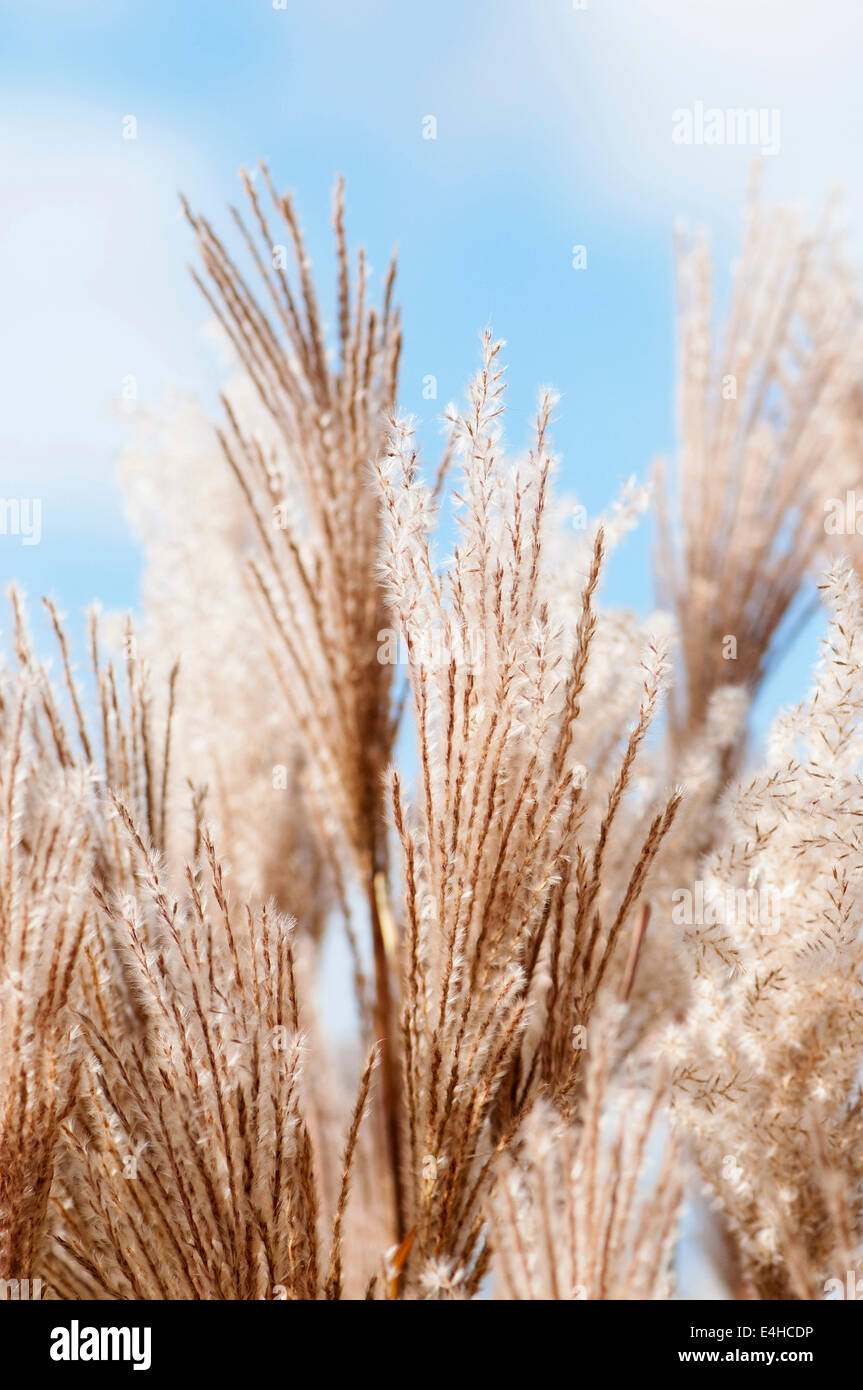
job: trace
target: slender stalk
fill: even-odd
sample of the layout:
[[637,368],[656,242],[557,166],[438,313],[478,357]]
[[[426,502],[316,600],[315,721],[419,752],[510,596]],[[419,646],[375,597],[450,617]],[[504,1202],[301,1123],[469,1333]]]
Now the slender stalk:
[[400,1110],[401,1085],[389,957],[381,916],[376,885],[377,873],[368,878],[367,894],[372,934],[375,969],[375,992],[373,1018],[375,1034],[381,1048],[381,1105],[393,1198],[393,1222],[396,1244],[400,1244],[406,1232],[402,1164]]

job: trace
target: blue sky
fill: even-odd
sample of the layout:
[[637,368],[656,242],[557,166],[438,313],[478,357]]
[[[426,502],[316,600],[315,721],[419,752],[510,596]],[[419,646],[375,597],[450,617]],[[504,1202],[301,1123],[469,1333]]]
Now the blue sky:
[[[566,0],[288,0],[284,10],[257,0],[0,0],[0,148],[4,193],[0,233],[0,495],[43,498],[43,539],[37,547],[2,537],[0,578],[21,578],[32,597],[51,590],[71,615],[96,596],[109,608],[135,605],[139,567],[112,475],[130,423],[117,409],[123,377],[136,376],[142,406],[157,409],[173,391],[194,391],[212,402],[220,370],[203,331],[207,314],[187,274],[191,239],[178,214],[177,190],[224,226],[224,204],[238,196],[236,170],[264,156],[280,184],[294,189],[319,281],[330,279],[330,190],[337,171],[347,176],[349,232],[380,272],[398,241],[406,339],[401,405],[422,417],[422,439],[437,441],[435,411],[460,393],[477,360],[478,332],[488,323],[506,340],[511,387],[508,437],[515,448],[525,442],[537,385],[552,382],[562,394],[554,440],[563,457],[561,484],[595,511],[612,498],[621,480],[673,446],[672,221],[679,215],[708,224],[721,266],[733,254],[751,150],[673,146],[671,112],[695,102],[780,109],[781,151],[767,162],[767,191],[817,207],[827,190],[858,169],[861,98],[857,67],[863,18],[851,0],[698,0],[589,0],[585,10]],[[646,611],[651,607],[648,530],[630,539],[608,578],[607,597]],[[810,628],[771,682],[762,708],[800,695],[815,647]],[[849,181],[848,216],[863,226],[863,196]],[[422,380],[438,378],[439,401],[422,400]],[[574,244],[587,247],[587,270],[571,268]],[[123,118],[137,119],[138,139],[122,140]],[[437,119],[437,140],[422,139],[423,119]]]

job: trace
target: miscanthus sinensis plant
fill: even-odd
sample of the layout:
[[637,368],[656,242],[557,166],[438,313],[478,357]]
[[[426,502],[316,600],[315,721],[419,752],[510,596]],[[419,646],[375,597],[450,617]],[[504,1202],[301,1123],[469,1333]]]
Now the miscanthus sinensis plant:
[[[669,610],[644,621],[600,603],[605,560],[650,502],[634,482],[582,533],[562,524],[551,439],[556,397],[541,392],[531,447],[507,453],[502,345],[487,332],[464,406],[447,409],[443,457],[427,468],[397,401],[401,333],[393,265],[375,306],[363,254],[351,267],[337,187],[335,341],[325,332],[295,207],[264,172],[229,243],[189,208],[203,291],[234,364],[215,431],[192,402],[140,430],[121,463],[131,514],[148,559],[138,628],[91,616],[88,677],[79,679],[59,614],[48,604],[60,675],[33,654],[17,594],[0,702],[0,1279],[41,1279],[51,1297],[119,1299],[615,1299],[672,1297],[681,1201],[706,1183],[732,1284],[761,1297],[815,1297],[859,1261],[859,677],[859,597],[849,570],[835,560],[825,587],[832,625],[812,700],[777,725],[765,774],[745,771],[747,707],[822,557],[824,500],[856,477],[858,312],[851,279],[826,228],[811,236],[754,200],[722,352],[715,355],[706,253],[700,242],[681,261],[681,435],[659,575]],[[327,1036],[325,944],[343,932],[356,1008],[346,1037]]]
[[727,902],[729,890],[739,896],[740,911],[714,913],[682,929],[695,981],[692,1009],[683,1023],[669,1027],[665,1043],[675,1062],[675,1104],[692,1140],[694,1153],[735,1237],[741,1285],[754,1298],[823,1298],[826,1282],[860,1270],[863,1233],[860,1062],[863,1039],[860,816],[863,811],[863,681],[860,662],[860,591],[850,569],[838,563],[825,578],[824,589],[830,620],[812,694],[806,702],[777,719],[769,742],[767,766],[726,792],[723,832],[701,868],[708,898]]

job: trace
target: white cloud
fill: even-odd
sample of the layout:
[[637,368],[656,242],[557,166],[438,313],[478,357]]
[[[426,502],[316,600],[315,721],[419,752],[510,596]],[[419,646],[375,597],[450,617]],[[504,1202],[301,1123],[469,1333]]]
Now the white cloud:
[[[719,108],[779,108],[783,133],[780,153],[768,161],[768,191],[816,206],[837,181],[857,179],[863,98],[859,76],[859,55],[863,41],[863,10],[856,0],[830,0],[818,6],[807,0],[641,0],[638,4],[588,0],[588,10],[576,10],[565,0],[545,6],[531,8],[529,21],[510,7],[507,22],[492,30],[483,65],[522,108],[524,124],[535,129],[546,158],[557,163],[561,181],[571,169],[586,176],[590,193],[638,220],[659,221],[678,211],[736,222],[752,150],[738,147],[678,147],[671,142],[672,113],[699,100]],[[848,207],[857,225],[863,228],[863,193],[849,187]]]
[[44,497],[93,514],[109,499],[114,460],[124,430],[117,412],[124,377],[135,376],[142,404],[155,403],[165,385],[193,379],[206,354],[196,363],[192,345],[204,311],[184,269],[191,252],[191,234],[181,220],[176,194],[186,169],[196,170],[195,196],[213,196],[202,175],[200,154],[184,153],[176,132],[160,128],[144,110],[138,111],[138,140],[123,140],[121,121],[129,112],[75,104],[64,96],[22,98],[7,91],[0,107],[0,165],[3,171],[4,216],[0,222],[0,293],[4,329],[0,342],[0,472],[4,491]]

